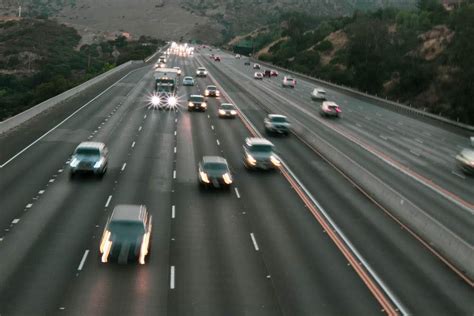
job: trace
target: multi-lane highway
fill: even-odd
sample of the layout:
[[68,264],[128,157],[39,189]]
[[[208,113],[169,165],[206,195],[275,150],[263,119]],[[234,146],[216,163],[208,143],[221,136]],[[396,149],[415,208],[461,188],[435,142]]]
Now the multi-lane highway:
[[[308,99],[312,83],[299,81],[296,90],[281,89],[279,77],[256,83],[252,78],[254,72],[230,55],[221,53],[221,63],[211,62],[206,51],[193,57],[171,56],[167,64],[182,67],[183,75],[194,75],[197,67],[206,66],[211,76],[198,79],[195,87],[180,87],[180,106],[178,111],[160,111],[147,108],[152,89],[153,71],[149,64],[121,77],[113,85],[95,87],[69,107],[40,117],[25,126],[0,137],[0,230],[0,315],[346,315],[407,314],[426,315],[471,315],[474,311],[473,288],[468,284],[338,171],[296,136],[271,138],[287,167],[274,172],[247,172],[242,163],[242,146],[246,137],[263,134],[263,118],[269,112],[285,114],[331,140],[347,154],[411,199],[472,244],[473,219],[469,209],[473,202],[472,179],[452,174],[452,155],[467,142],[463,137],[331,91],[330,95],[340,102],[344,111],[344,118],[338,122],[322,120],[317,114],[317,107]],[[154,220],[150,257],[145,265],[101,264],[98,255],[99,237],[115,204],[146,204]],[[103,141],[110,149],[109,171],[101,181],[90,176],[69,179],[67,162],[76,145],[85,140]],[[199,190],[196,164],[205,155],[219,155],[228,159],[235,181],[230,191]],[[223,97],[209,98],[207,112],[186,112],[186,95],[204,91],[206,85],[215,83],[223,88]],[[218,119],[216,106],[223,101],[235,102],[241,112],[236,120]],[[404,173],[377,157],[379,153],[410,170]],[[417,181],[416,177],[429,178],[444,191],[439,192]],[[454,201],[443,196],[447,191],[455,197]],[[75,115],[68,116],[85,104]]]

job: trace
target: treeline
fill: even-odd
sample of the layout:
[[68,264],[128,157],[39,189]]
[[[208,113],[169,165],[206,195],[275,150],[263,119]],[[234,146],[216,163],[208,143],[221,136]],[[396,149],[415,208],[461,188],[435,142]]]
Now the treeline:
[[63,92],[120,64],[130,60],[141,60],[152,54],[162,42],[158,40],[142,36],[138,41],[128,41],[123,37],[91,45],[85,45],[77,49],[81,37],[74,29],[49,20],[22,19],[24,20],[0,23],[0,121],[23,111],[34,105]]
[[[474,98],[474,0],[462,1],[450,10],[446,10],[437,0],[419,0],[416,10],[385,9],[370,13],[356,12],[351,17],[335,18],[312,18],[300,13],[289,14],[283,17],[272,31],[263,33],[253,39],[257,50],[272,42],[277,41],[265,54],[260,55],[260,59],[320,78],[356,88],[362,91],[396,100],[469,124],[474,124],[474,106],[472,102]],[[336,48],[331,38],[338,38],[345,41],[344,46]]]

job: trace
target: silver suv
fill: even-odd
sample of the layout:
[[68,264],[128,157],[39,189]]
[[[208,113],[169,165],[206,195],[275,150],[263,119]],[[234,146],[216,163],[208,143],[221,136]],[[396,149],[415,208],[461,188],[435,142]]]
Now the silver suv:
[[273,169],[277,168],[281,166],[281,162],[277,155],[274,152],[274,146],[271,142],[264,138],[246,138],[245,143],[243,147],[244,153],[244,164],[246,168],[251,169]]
[[272,133],[287,135],[289,134],[290,130],[290,124],[286,116],[277,114],[270,114],[264,119],[264,123],[265,129],[269,134]]
[[108,161],[108,150],[104,143],[98,142],[82,142],[76,148],[70,162],[70,176],[73,177],[76,173],[81,172],[85,172],[92,173],[101,177],[104,175],[107,169]]

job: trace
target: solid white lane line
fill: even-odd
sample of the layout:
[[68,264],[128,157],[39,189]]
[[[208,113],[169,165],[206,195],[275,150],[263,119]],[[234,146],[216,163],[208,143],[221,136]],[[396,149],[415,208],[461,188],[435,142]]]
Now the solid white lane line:
[[177,151],[176,145],[174,148],[174,153],[178,152]]
[[17,218],[13,220],[12,219],[12,224],[16,224],[21,220]]
[[109,205],[111,201],[112,197],[112,195],[109,195],[109,196],[105,204],[106,209]]
[[121,171],[124,171],[126,167],[127,163],[124,163],[122,166]]
[[170,289],[175,289],[175,266],[171,266],[170,269]]
[[135,148],[134,147],[136,143],[134,140],[131,146],[131,148]]
[[241,199],[240,198],[240,195],[237,187],[234,188],[237,198]]
[[216,140],[218,147],[220,144],[220,143],[218,139]]
[[141,131],[142,130],[142,126],[141,125],[138,129],[138,131]]
[[0,166],[1,169],[19,156],[31,147],[48,135],[59,127],[72,117],[79,112],[84,108],[97,99],[109,90],[114,87],[121,81],[134,71],[135,73],[135,69],[121,78],[92,99],[75,111],[63,120],[41,136],[12,157],[3,164],[1,165]]
[[172,218],[174,219],[176,215],[175,209],[175,205],[172,205]]
[[89,254],[89,250],[87,249],[84,254],[77,269],[79,271],[81,271],[82,270],[88,255]]
[[252,233],[250,233],[251,238],[255,249],[257,251],[259,251],[259,247],[255,238],[254,234]]
[[174,170],[173,173],[173,179],[176,179],[176,170]]
[[463,179],[464,181],[466,179],[465,176],[453,170],[454,171],[451,171],[452,174],[457,176]]
[[31,203],[29,204],[27,204],[26,207],[28,209],[32,207],[34,205]]

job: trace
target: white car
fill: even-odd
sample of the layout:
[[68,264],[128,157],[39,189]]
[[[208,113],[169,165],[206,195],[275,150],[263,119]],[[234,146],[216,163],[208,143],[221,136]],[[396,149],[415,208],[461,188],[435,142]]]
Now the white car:
[[254,63],[253,65],[253,69],[261,69],[261,67],[258,63]]
[[325,101],[326,99],[326,91],[323,89],[319,87],[316,88],[315,87],[311,94],[312,101],[313,100],[320,100]]
[[295,88],[296,84],[296,79],[292,78],[288,76],[284,76],[282,83],[283,88],[284,87],[288,87]]
[[196,72],[196,76],[199,77],[206,77],[208,73],[206,69],[207,68],[201,67],[199,67]]
[[255,72],[254,75],[254,79],[261,80],[263,80],[263,73],[261,72]]
[[236,54],[235,57],[236,59],[240,59],[241,57],[241,55],[240,54]]
[[323,101],[321,105],[320,114],[323,116],[330,116],[339,118],[341,115],[342,111],[339,106],[335,102],[329,101]]

